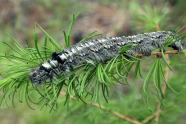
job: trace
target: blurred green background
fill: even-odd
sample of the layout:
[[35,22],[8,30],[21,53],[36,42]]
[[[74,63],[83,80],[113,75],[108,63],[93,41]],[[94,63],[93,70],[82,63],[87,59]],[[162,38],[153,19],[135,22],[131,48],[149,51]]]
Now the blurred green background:
[[[156,31],[156,23],[160,24],[160,29],[165,30],[171,30],[177,23],[186,11],[186,0],[154,0],[150,1],[146,0],[114,0],[116,1],[108,0],[61,0],[46,0],[42,1],[38,0],[0,0],[0,53],[12,53],[9,49],[2,44],[2,42],[12,43],[11,39],[6,36],[6,32],[10,34],[23,46],[25,45],[25,39],[28,39],[31,45],[34,46],[34,23],[37,22],[57,41],[62,45],[64,44],[63,33],[62,31],[67,29],[72,18],[72,13],[76,14],[80,12],[80,14],[75,22],[73,29],[71,42],[72,44],[76,43],[93,31],[104,34],[100,37],[111,36],[131,35],[145,32]],[[5,106],[0,108],[0,124],[68,124],[130,124],[129,122],[119,119],[108,111],[105,111],[97,108],[90,105],[86,105],[80,102],[74,101],[70,101],[70,108],[68,112],[64,105],[65,97],[61,96],[59,100],[59,109],[50,113],[48,107],[41,110],[39,106],[34,106],[35,110],[31,110],[25,103],[16,103],[15,109],[11,106],[7,107]],[[175,72],[170,72],[169,77],[169,81],[171,85],[180,94],[176,94],[169,89],[166,91],[165,98],[163,102],[163,110],[158,124],[184,124],[186,121],[186,76],[185,78],[186,70],[186,60],[184,55],[178,55],[170,55],[171,60],[171,64]],[[110,110],[118,112],[122,114],[142,121],[155,112],[157,106],[158,100],[152,91],[150,95],[150,105],[153,111],[151,112],[144,103],[142,97],[142,90],[143,80],[139,78],[135,79],[129,79],[129,86],[116,86],[116,88],[122,95],[117,95],[114,91],[110,96],[109,103],[107,103],[103,100],[100,101],[104,106]],[[142,59],[142,70],[144,76],[146,74],[155,57],[154,56]],[[42,31],[38,29],[37,32],[41,39],[45,36]],[[147,123],[149,124],[153,124],[154,120],[153,119]],[[183,26],[186,20],[184,19],[180,25]],[[2,96],[2,92],[0,92],[0,96]],[[41,45],[43,41],[41,40]]]

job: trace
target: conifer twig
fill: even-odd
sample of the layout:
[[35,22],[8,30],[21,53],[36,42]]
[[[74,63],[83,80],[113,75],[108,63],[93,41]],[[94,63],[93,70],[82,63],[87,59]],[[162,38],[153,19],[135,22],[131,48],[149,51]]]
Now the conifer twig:
[[[164,54],[176,54],[180,52],[177,50],[172,50],[170,51],[165,51]],[[140,57],[147,56],[145,54],[136,54],[135,57]],[[152,52],[151,55],[161,55],[161,52]],[[183,52],[186,52],[186,49],[184,49]]]
[[[100,108],[109,112],[119,118],[127,121],[134,124],[142,124],[142,123],[138,121],[138,120],[134,118],[130,118],[119,113],[111,110],[108,110],[105,106],[97,104],[98,103],[92,103],[88,102],[86,103],[95,107]],[[71,95],[70,94],[70,98],[74,100],[78,100],[76,98]],[[66,95],[66,93],[62,92],[59,93],[64,96]]]
[[141,122],[144,124],[145,124],[151,120],[156,116],[156,111],[155,113],[151,115]]

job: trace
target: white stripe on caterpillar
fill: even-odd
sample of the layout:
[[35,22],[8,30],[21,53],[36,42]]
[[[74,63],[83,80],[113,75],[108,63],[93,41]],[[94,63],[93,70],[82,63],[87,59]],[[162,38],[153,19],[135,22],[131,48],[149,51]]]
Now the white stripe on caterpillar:
[[[42,64],[39,68],[33,69],[31,74],[30,76],[31,82],[39,84],[43,83],[47,80],[49,79],[51,80],[58,75],[62,73],[65,75],[69,72],[74,69],[80,65],[88,63],[104,63],[104,62],[113,58],[117,55],[118,55],[121,47],[130,43],[133,43],[133,46],[137,46],[136,48],[129,50],[126,51],[126,53],[133,56],[134,55],[140,53],[145,54],[150,57],[152,50],[163,47],[164,44],[166,40],[170,35],[174,35],[175,34],[170,31],[157,31],[159,32],[155,32],[140,34],[132,36],[125,37],[125,36],[120,37],[102,38],[101,39],[89,40],[82,43],[79,43],[73,46],[63,50],[62,52],[58,53],[53,53],[52,58],[52,60]],[[180,40],[169,46],[180,51],[184,50],[184,45],[182,40]],[[174,38],[173,42],[180,38]]]

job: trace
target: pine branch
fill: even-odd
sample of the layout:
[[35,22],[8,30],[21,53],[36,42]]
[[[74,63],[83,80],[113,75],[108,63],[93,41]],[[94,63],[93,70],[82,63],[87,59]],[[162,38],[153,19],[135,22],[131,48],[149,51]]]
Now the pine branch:
[[[97,104],[98,103],[90,103],[90,101],[86,102],[86,104],[88,104],[98,108],[100,108],[109,112],[119,118],[125,120],[134,124],[143,124],[141,123],[137,120],[138,119],[128,117],[121,114],[117,112],[107,109],[105,106]],[[70,98],[74,100],[78,100],[76,98],[71,95],[70,94]],[[67,93],[61,92],[59,93],[63,96],[67,95],[65,94]]]
[[[165,51],[164,54],[176,54],[180,52],[177,50],[172,50],[170,51]],[[151,55],[162,55],[162,53],[160,52],[152,52]],[[140,57],[147,56],[145,54],[136,54],[135,57]],[[186,52],[186,49],[184,49],[183,52]]]
[[[162,111],[160,107],[161,107],[161,103],[159,100],[157,107],[157,111],[155,113],[148,117],[144,120],[141,122],[145,124],[151,120],[155,117],[155,124],[158,124],[160,116],[161,111]],[[170,60],[168,54],[176,54],[180,52],[177,50],[173,50],[171,51],[166,51],[164,52],[167,62],[168,65],[170,64]],[[168,66],[167,66],[166,65],[165,76],[165,80],[168,81],[168,76],[169,70],[170,70]],[[167,87],[166,84],[166,82],[164,82],[162,90],[162,92],[164,95]],[[162,55],[162,53],[160,52],[152,52],[151,55]],[[136,57],[145,56],[145,54],[139,54],[137,55],[136,56]],[[160,30],[159,24],[157,24],[156,27],[157,30]],[[182,51],[185,52],[186,52],[186,48],[185,50]]]
[[[155,116],[155,124],[158,124],[161,112],[162,112],[161,106],[161,102],[159,101],[158,103],[156,112],[152,115],[148,117],[144,120],[141,122],[145,124],[146,123],[153,119]],[[168,54],[174,54],[178,53],[178,50],[173,50],[171,51],[167,51],[163,54],[167,54],[165,56],[168,63],[169,64],[170,64],[170,60]],[[170,70],[168,66],[166,66],[165,74],[165,78],[167,82],[168,81],[168,77],[169,73]],[[167,87],[165,82],[163,85],[162,91],[164,95],[165,94]],[[161,52],[153,52],[154,55],[161,55]],[[185,49],[184,52],[186,51]]]

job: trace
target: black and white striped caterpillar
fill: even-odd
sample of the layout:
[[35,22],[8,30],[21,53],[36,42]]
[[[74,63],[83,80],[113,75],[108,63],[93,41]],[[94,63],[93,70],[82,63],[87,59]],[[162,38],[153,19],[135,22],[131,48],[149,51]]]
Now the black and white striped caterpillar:
[[[52,59],[47,62],[43,63],[39,68],[33,69],[31,74],[30,77],[31,82],[35,83],[40,84],[44,82],[49,79],[51,80],[58,75],[62,74],[66,75],[67,74],[72,70],[83,64],[90,63],[94,64],[95,62],[98,63],[102,63],[113,58],[117,55],[119,54],[120,50],[121,47],[133,42],[133,46],[137,46],[135,48],[130,50],[126,51],[126,54],[132,55],[140,53],[145,54],[150,57],[152,49],[153,50],[159,48],[163,46],[167,38],[172,36],[175,34],[170,31],[157,31],[159,32],[154,32],[135,35],[126,37],[124,36],[120,37],[116,37],[104,38],[86,41],[82,43],[79,43],[73,46],[63,50],[62,52],[58,53],[53,53],[52,55]],[[180,51],[184,50],[184,45],[182,40],[178,40],[178,41],[168,46]],[[174,38],[173,42],[180,38]]]

